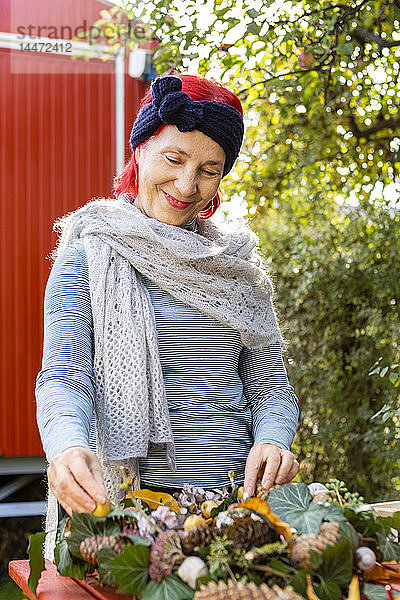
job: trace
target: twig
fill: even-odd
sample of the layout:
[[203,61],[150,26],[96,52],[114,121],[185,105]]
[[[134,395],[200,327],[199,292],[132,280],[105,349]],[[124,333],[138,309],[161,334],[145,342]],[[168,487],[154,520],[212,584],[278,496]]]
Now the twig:
[[290,576],[290,574],[286,574],[272,568],[266,565],[256,565],[252,564],[252,568],[255,569],[260,570],[266,573],[271,575],[275,575],[280,577],[286,579]]

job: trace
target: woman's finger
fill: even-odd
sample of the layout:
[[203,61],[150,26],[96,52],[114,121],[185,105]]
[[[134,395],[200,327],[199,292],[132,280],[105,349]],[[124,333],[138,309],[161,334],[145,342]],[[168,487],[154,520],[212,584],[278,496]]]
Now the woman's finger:
[[245,469],[245,479],[244,483],[245,493],[251,496],[254,493],[259,472],[263,465],[263,456],[258,447],[254,446],[250,451],[246,462]]
[[92,455],[94,456],[89,458],[88,463],[90,469],[101,493],[103,494],[103,500],[96,500],[102,503],[106,501],[107,497],[107,494],[105,489],[102,468],[99,460],[96,455]]
[[270,489],[274,485],[276,478],[278,472],[281,464],[281,457],[278,450],[270,454],[266,458],[266,462],[264,472],[261,483],[262,487],[266,490]]
[[[80,460],[70,464],[69,468],[73,476],[78,483],[87,493],[94,500],[99,503],[104,503],[106,499],[105,489],[104,491],[100,486],[93,473],[89,468],[84,460]],[[92,469],[95,467],[92,464]]]
[[293,464],[284,482],[282,483],[287,483],[291,481],[297,474],[299,470],[299,464],[297,460],[295,459],[294,458]]
[[58,500],[64,508],[68,507],[70,511],[79,512],[90,512],[94,510],[97,504],[94,501],[77,482],[69,469],[63,465],[59,465],[55,476],[49,478],[49,482]]
[[275,484],[281,484],[285,483],[294,463],[294,457],[293,453],[289,451],[283,450],[281,454],[281,462],[275,478]]

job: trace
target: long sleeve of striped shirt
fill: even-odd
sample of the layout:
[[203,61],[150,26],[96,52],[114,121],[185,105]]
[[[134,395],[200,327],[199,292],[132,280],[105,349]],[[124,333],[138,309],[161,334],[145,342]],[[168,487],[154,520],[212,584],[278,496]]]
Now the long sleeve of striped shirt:
[[[180,487],[187,482],[211,488],[229,484],[228,471],[233,469],[238,483],[243,482],[245,461],[253,444],[268,442],[289,449],[296,431],[298,414],[296,398],[288,382],[279,344],[256,350],[243,347],[239,333],[176,299],[142,275],[154,307],[160,356],[172,429],[175,438],[177,472],[169,471],[161,448],[150,447],[148,456],[139,459],[142,484]],[[61,253],[53,265],[46,288],[44,307],[44,330],[43,363],[36,382],[37,418],[43,444],[48,460],[70,447],[77,445],[96,450],[94,410],[95,399],[93,369],[93,331],[87,262],[83,242],[76,242]]]
[[271,443],[289,451],[297,428],[299,414],[297,400],[293,388],[289,383],[283,361],[279,344],[275,344],[265,348],[256,349],[242,348],[239,363],[239,373],[243,383],[244,392],[250,405],[253,419],[253,430],[254,444]]
[[42,368],[36,379],[37,420],[42,442],[48,461],[72,446],[80,446],[89,448],[89,428],[93,417],[94,399],[94,383],[91,351],[93,330],[87,270],[77,249],[70,245],[57,259],[49,276],[44,297],[44,335]]

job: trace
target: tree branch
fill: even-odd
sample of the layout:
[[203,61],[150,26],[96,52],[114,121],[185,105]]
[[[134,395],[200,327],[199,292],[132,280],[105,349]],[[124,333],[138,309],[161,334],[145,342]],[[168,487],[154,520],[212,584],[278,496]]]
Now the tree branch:
[[368,40],[377,44],[382,48],[385,47],[389,48],[394,47],[400,46],[400,40],[388,40],[377,35],[363,27],[357,27],[349,33],[350,35],[356,39],[364,41],[364,40]]
[[376,121],[374,125],[366,129],[360,129],[358,125],[354,115],[350,114],[348,118],[350,130],[356,138],[364,137],[368,138],[372,135],[380,131],[387,129],[395,129],[400,128],[400,120],[393,117],[388,119],[380,118]]

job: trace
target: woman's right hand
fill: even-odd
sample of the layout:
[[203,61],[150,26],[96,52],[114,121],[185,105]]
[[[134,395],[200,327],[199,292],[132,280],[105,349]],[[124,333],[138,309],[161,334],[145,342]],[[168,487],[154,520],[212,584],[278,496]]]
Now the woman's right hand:
[[70,448],[53,458],[47,471],[48,481],[50,486],[58,501],[70,516],[74,512],[92,512],[96,507],[96,503],[106,503],[107,497],[103,480],[101,465],[99,460],[95,453],[86,448],[77,446]]

